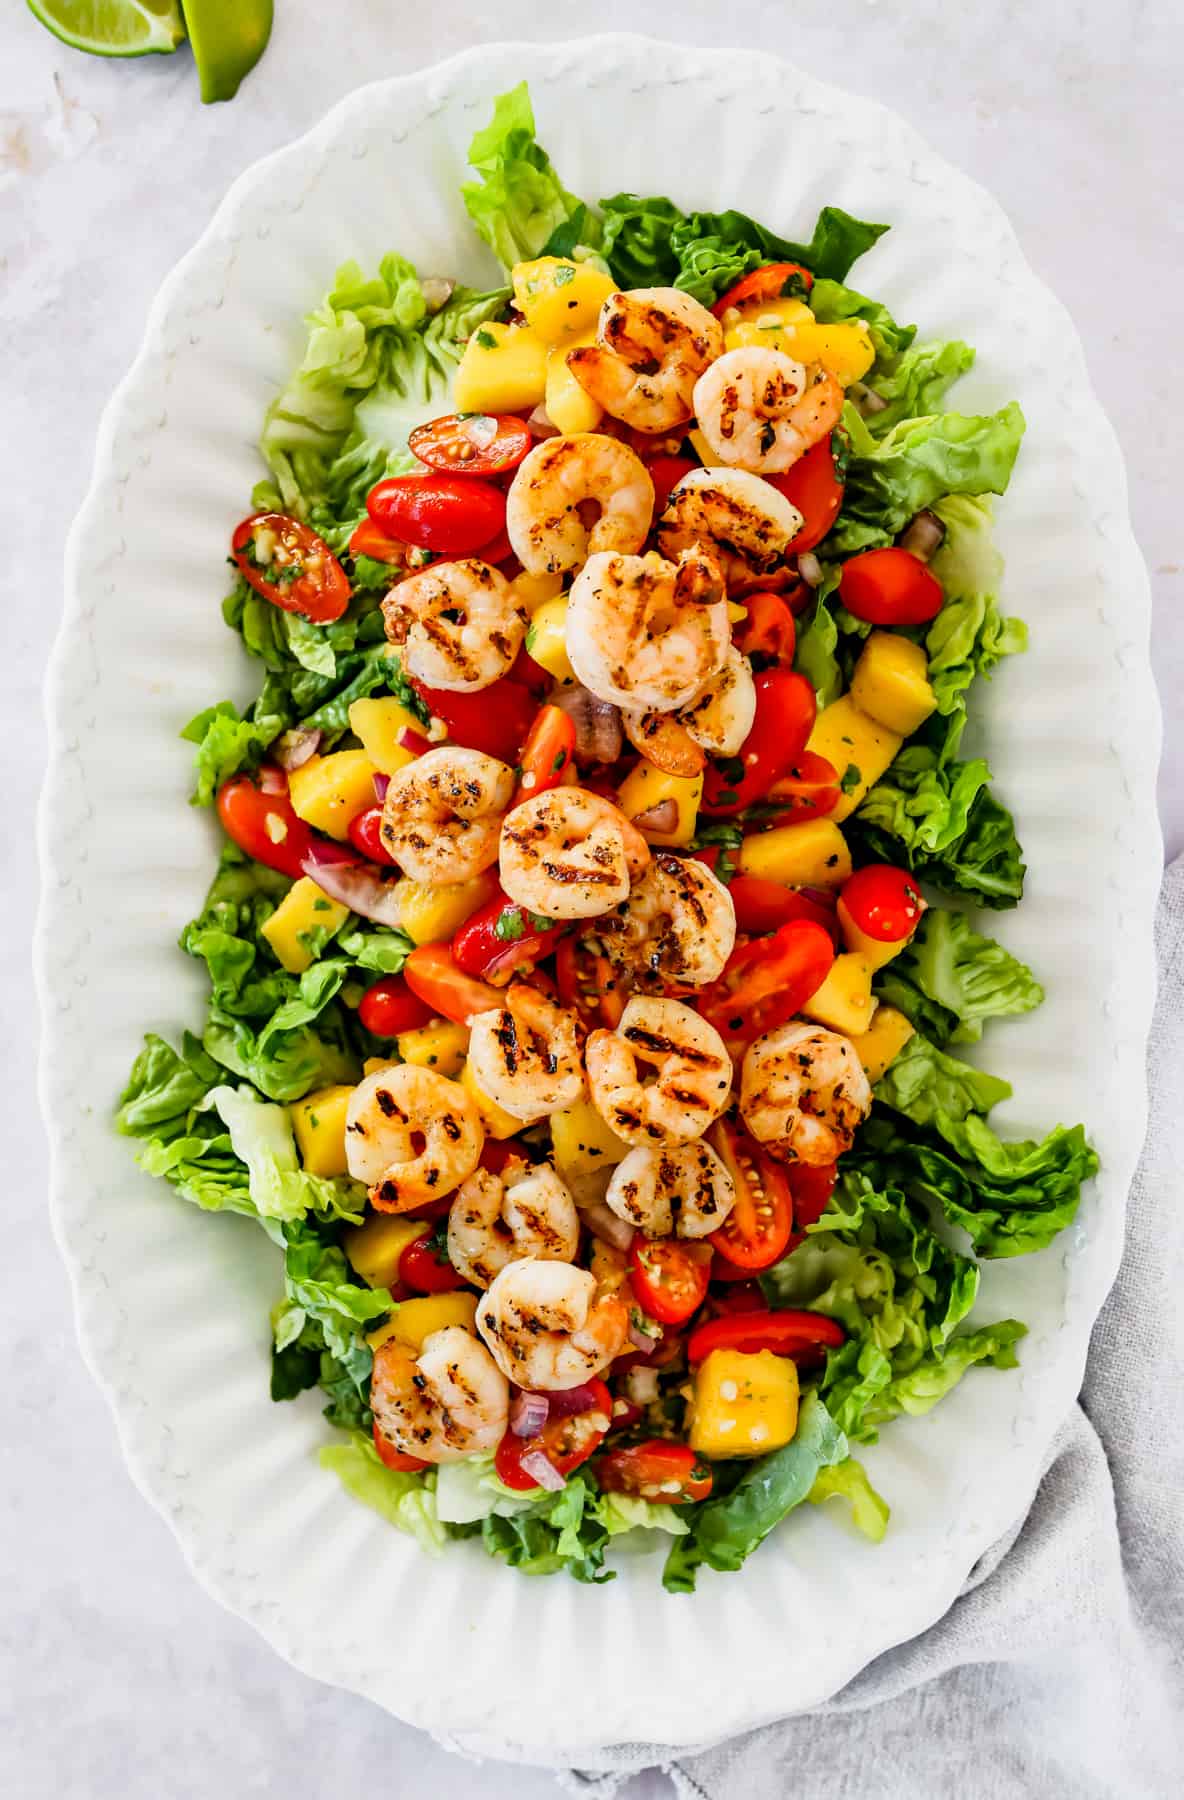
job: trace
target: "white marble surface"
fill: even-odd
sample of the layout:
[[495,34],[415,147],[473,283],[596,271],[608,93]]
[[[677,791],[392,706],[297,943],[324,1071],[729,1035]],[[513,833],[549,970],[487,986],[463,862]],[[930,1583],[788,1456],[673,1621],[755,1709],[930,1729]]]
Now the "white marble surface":
[[[494,32],[469,5],[397,9],[386,0],[281,0],[268,59],[232,106],[202,109],[187,54],[133,64],[92,62],[61,48],[15,5],[0,20],[0,477],[6,533],[0,573],[0,645],[12,835],[0,878],[0,1041],[6,1046],[2,1143],[9,1172],[0,1281],[0,1471],[0,1790],[23,1800],[185,1800],[281,1793],[295,1800],[380,1786],[397,1794],[532,1800],[559,1792],[550,1774],[460,1763],[364,1703],[300,1678],[196,1588],[165,1529],[127,1481],[110,1420],[77,1355],[65,1280],[45,1222],[45,1148],[35,1109],[32,1054],[36,1030],[27,945],[36,893],[31,824],[44,753],[38,687],[58,617],[62,531],[84,491],[100,408],[133,354],[155,286],[203,226],[228,183],[245,164],[303,129],[357,82],[413,68],[485,37],[572,36],[593,28],[674,29],[668,9],[606,0],[594,12],[558,0],[544,12],[523,0],[501,0]],[[991,187],[1010,213],[1031,261],[1075,315],[1098,389],[1127,452],[1134,523],[1152,573],[1156,606],[1154,658],[1168,719],[1160,801],[1169,851],[1184,843],[1184,736],[1176,703],[1184,668],[1178,516],[1180,410],[1174,392],[1178,356],[1184,127],[1178,101],[1180,27],[1170,0],[987,0],[972,10],[936,0],[797,0],[793,8],[736,0],[725,9],[686,0],[676,13],[681,34],[698,42],[760,44],[899,107],[946,154]],[[656,1773],[631,1783],[630,1800],[670,1792]]]

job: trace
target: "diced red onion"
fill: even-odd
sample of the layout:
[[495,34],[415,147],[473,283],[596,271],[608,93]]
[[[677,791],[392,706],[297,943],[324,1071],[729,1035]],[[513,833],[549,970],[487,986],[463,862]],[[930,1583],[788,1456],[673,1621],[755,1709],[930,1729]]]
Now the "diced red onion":
[[542,1488],[551,1492],[558,1492],[565,1487],[565,1479],[554,1466],[542,1450],[536,1450],[523,1455],[520,1460],[520,1466],[524,1474],[528,1475]]
[[390,782],[390,775],[376,770],[373,779],[373,786],[377,802],[381,804],[385,801],[386,792]]
[[578,761],[614,763],[620,755],[622,748],[622,726],[620,712],[614,704],[601,699],[581,685],[558,691],[552,702],[571,718],[576,730],[575,754]]
[[652,1355],[660,1340],[642,1329],[631,1320],[628,1330],[628,1337],[633,1346],[643,1354],[647,1356]]
[[945,536],[945,527],[941,519],[929,509],[923,509],[916,514],[897,541],[899,547],[908,551],[926,564],[941,546]]
[[597,1385],[587,1382],[568,1389],[552,1391],[548,1396],[550,1417],[556,1419],[577,1415],[599,1407],[603,1403]]
[[320,730],[291,729],[284,732],[275,742],[273,750],[276,760],[285,771],[292,771],[304,765],[316,752],[321,742],[323,734]]
[[396,741],[400,747],[409,751],[416,757],[424,754],[433,748],[431,741],[421,733],[410,727],[400,729]]
[[455,289],[456,283],[454,279],[436,276],[431,276],[422,279],[420,284],[429,315],[437,313],[448,303]]
[[540,403],[532,411],[528,417],[527,422],[533,436],[540,440],[560,435],[558,429],[551,420],[547,413],[544,405]]
[[537,1434],[546,1423],[551,1407],[548,1395],[523,1390],[518,1392],[510,1409],[509,1418],[510,1429],[515,1436],[528,1438]]
[[627,1251],[632,1243],[634,1227],[619,1217],[604,1201],[592,1201],[588,1203],[581,1203],[578,1209],[582,1220],[592,1234],[603,1242],[621,1251]]
[[397,928],[401,921],[396,882],[382,877],[374,865],[358,859],[346,861],[332,854],[327,854],[319,843],[303,861],[302,869],[326,895],[375,923]]
[[823,572],[821,564],[817,556],[811,550],[801,554],[798,558],[798,571],[804,581],[811,587],[816,587],[820,585],[823,579]]
[[861,417],[870,417],[886,409],[887,403],[876,391],[862,382],[854,382],[848,390],[848,394]]
[[673,831],[678,825],[678,806],[676,800],[668,797],[660,801],[634,817],[633,823],[641,832],[650,831],[662,833]]

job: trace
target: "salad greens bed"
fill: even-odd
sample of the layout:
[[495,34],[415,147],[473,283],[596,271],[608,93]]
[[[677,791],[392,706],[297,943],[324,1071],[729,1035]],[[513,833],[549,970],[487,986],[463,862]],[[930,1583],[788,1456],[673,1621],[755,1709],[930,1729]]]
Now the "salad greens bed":
[[[957,1056],[997,1018],[1029,1013],[1044,997],[1034,974],[955,907],[931,906],[908,949],[877,975],[877,993],[910,1018],[917,1032],[886,1074],[826,1211],[793,1251],[761,1278],[770,1304],[811,1308],[839,1320],[849,1336],[808,1388],[793,1442],[761,1459],[718,1464],[711,1498],[678,1508],[600,1492],[587,1466],[541,1498],[503,1488],[488,1457],[409,1474],[384,1468],[370,1439],[368,1330],[391,1312],[390,1293],[358,1284],[341,1247],[343,1227],[362,1218],[366,1190],[351,1180],[319,1178],[301,1170],[286,1105],[328,1084],[358,1079],[364,1058],[390,1050],[360,1026],[356,1002],[376,976],[399,971],[412,942],[351,915],[339,930],[309,933],[312,964],[300,977],[284,972],[260,933],[290,882],[228,845],[200,914],[182,932],[181,949],[206,963],[211,993],[204,1028],[174,1047],[150,1035],[133,1068],[117,1117],[141,1164],[199,1207],[253,1217],[283,1253],[284,1294],[272,1312],[272,1398],[281,1402],[319,1385],[340,1438],[321,1454],[349,1491],[433,1551],[461,1536],[530,1574],[565,1569],[582,1581],[604,1581],[610,1539],[668,1533],[665,1587],[689,1591],[700,1565],[733,1571],[793,1506],[841,1496],[868,1537],[882,1537],[889,1511],[850,1452],[899,1414],[924,1414],[977,1363],[1011,1368],[1025,1327],[1014,1319],[966,1329],[979,1284],[978,1256],[1005,1257],[1041,1250],[1071,1221],[1097,1160],[1080,1127],[1058,1127],[1040,1142],[1002,1141],[988,1121],[1010,1086]],[[947,534],[932,564],[948,599],[930,628],[918,627],[939,706],[846,825],[856,859],[904,863],[940,892],[998,910],[1018,904],[1026,872],[1012,816],[993,790],[987,761],[959,754],[972,685],[1026,645],[1025,625],[999,610],[1001,560],[991,541],[991,495],[1005,491],[1025,426],[1017,404],[978,418],[938,409],[974,354],[963,342],[923,342],[847,278],[887,228],[824,207],[808,244],[792,243],[738,211],[683,213],[669,198],[616,194],[594,207],[568,192],[538,142],[525,84],[500,99],[469,153],[476,178],[461,190],[473,224],[504,265],[545,253],[600,261],[622,286],[673,284],[709,305],[744,273],[773,258],[804,262],[816,275],[809,303],[820,321],[866,320],[877,354],[866,385],[884,403],[878,411],[844,409],[846,495],[840,518],[818,550],[824,576],[798,636],[797,662],[825,704],[845,689],[867,628],[843,609],[836,592],[842,557],[891,541],[922,507],[935,511]],[[255,766],[285,730],[318,730],[327,749],[348,738],[351,701],[392,690],[428,724],[428,714],[388,653],[379,608],[391,571],[346,549],[370,488],[382,477],[420,467],[406,447],[409,428],[449,408],[448,381],[471,332],[506,312],[510,288],[442,290],[392,251],[372,276],[347,263],[310,319],[304,360],[267,411],[260,445],[271,475],[255,489],[252,505],[295,513],[322,534],[350,571],[354,595],[343,617],[325,626],[277,609],[237,578],[222,611],[263,678],[245,715],[224,700],[185,727],[196,750],[195,804],[207,806],[226,777]],[[704,828],[727,848],[740,834],[730,822]]]

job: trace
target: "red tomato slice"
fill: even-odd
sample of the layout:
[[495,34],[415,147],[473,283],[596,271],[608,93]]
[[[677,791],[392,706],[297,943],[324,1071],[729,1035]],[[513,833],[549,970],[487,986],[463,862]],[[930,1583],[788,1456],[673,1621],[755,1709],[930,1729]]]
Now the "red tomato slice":
[[838,773],[829,760],[814,752],[805,750],[798,756],[793,765],[774,781],[766,797],[767,803],[784,809],[776,824],[788,823],[827,815],[834,811],[841,797]]
[[[764,1311],[768,1306],[758,1281],[749,1276],[747,1271],[733,1270],[733,1265],[728,1265],[728,1272],[722,1278],[728,1280],[730,1284],[723,1293],[713,1293],[709,1296],[708,1307],[716,1316],[732,1316]],[[713,1260],[712,1280],[722,1279],[716,1268],[720,1260],[718,1254]]]
[[448,1260],[446,1252],[441,1254],[435,1246],[434,1234],[426,1234],[409,1243],[400,1257],[398,1268],[400,1278],[419,1294],[436,1294],[459,1291],[469,1285]]
[[479,413],[462,413],[445,416],[417,427],[409,434],[408,443],[412,453],[431,468],[448,473],[467,476],[499,474],[514,468],[523,461],[533,444],[532,432],[522,419],[514,415],[491,415]]
[[729,887],[735,910],[737,927],[740,932],[752,935],[771,934],[791,920],[804,919],[818,924],[834,938],[836,934],[835,911],[780,883],[759,877],[736,875]]
[[390,539],[376,527],[372,520],[367,517],[360,521],[354,530],[349,541],[349,552],[353,557],[362,556],[381,562],[401,565],[405,559],[408,547],[400,541]]
[[787,1170],[793,1201],[795,1226],[801,1230],[817,1222],[826,1210],[837,1179],[837,1168],[835,1164],[818,1165],[794,1164]]
[[474,692],[456,692],[434,688],[413,679],[412,686],[434,715],[446,724],[451,741],[464,747],[479,750],[515,765],[536,713],[538,704],[527,688],[504,677],[485,689]]
[[648,1240],[639,1232],[634,1237],[629,1252],[632,1282],[639,1305],[649,1316],[663,1324],[679,1324],[691,1317],[706,1296],[710,1276],[711,1252],[709,1244],[674,1239]]
[[385,976],[369,988],[359,1004],[358,1015],[362,1025],[376,1036],[393,1037],[403,1032],[417,1029],[427,1024],[434,1015],[429,1006],[412,991],[401,974]]
[[843,563],[839,589],[842,602],[855,617],[876,626],[903,626],[924,623],[934,618],[944,604],[944,594],[940,584],[926,565],[908,550],[895,546],[865,551]]
[[465,556],[478,552],[504,529],[505,493],[484,479],[433,474],[391,477],[377,484],[367,496],[367,510],[374,523],[385,535],[450,556]]
[[845,488],[836,470],[831,436],[815,445],[787,471],[765,477],[802,513],[804,524],[790,544],[790,553],[799,555],[813,549],[827,534],[841,510]]
[[457,966],[448,944],[436,943],[416,947],[410,954],[404,966],[403,975],[408,987],[428,1008],[431,1016],[444,1018],[466,1026],[476,1013],[502,1007],[504,996],[499,990],[466,974]]
[[495,1174],[501,1174],[511,1161],[520,1161],[527,1164],[532,1160],[525,1144],[516,1137],[501,1140],[486,1138],[480,1158],[480,1166]]
[[803,675],[778,667],[755,676],[756,706],[755,722],[737,757],[709,761],[705,775],[701,811],[714,816],[734,816],[764,797],[778,778],[801,757],[814,725],[817,708],[814,687]]
[[602,1490],[644,1498],[653,1503],[686,1504],[704,1499],[711,1493],[713,1482],[712,1471],[689,1446],[663,1439],[655,1439],[611,1450],[599,1459],[596,1466],[597,1479]]
[[373,1427],[373,1440],[380,1459],[385,1467],[400,1472],[407,1472],[421,1470],[430,1466],[427,1462],[399,1450],[386,1438],[375,1419]]
[[814,282],[813,274],[800,263],[772,263],[760,266],[743,277],[720,297],[710,309],[720,319],[731,309],[740,309],[758,302],[765,302],[784,297],[802,297],[807,296]]
[[588,1460],[603,1440],[612,1422],[613,1398],[603,1381],[595,1379],[576,1388],[547,1394],[550,1409],[547,1421],[540,1431],[529,1438],[520,1438],[510,1431],[503,1437],[495,1455],[495,1473],[504,1484],[519,1491],[531,1491],[539,1486],[534,1477],[521,1467],[523,1457],[541,1451],[559,1475],[566,1476]]
[[772,936],[755,939],[734,949],[719,980],[699,992],[698,1010],[732,1046],[746,1045],[794,1016],[825,979],[835,959],[835,943],[826,930],[813,920],[798,918],[787,921]]
[[489,564],[498,565],[503,563],[513,556],[514,552],[507,533],[504,528],[486,544],[482,545],[476,553],[478,559]]
[[234,562],[251,587],[272,604],[320,624],[340,619],[350,600],[350,585],[344,570],[324,540],[308,526],[282,513],[261,512],[244,519],[234,530],[231,547]]
[[559,706],[545,705],[538,713],[521,752],[519,785],[511,805],[562,784],[574,763],[577,735],[574,721]]
[[673,489],[685,476],[699,466],[693,459],[680,456],[660,455],[646,462],[646,466],[654,486],[655,494],[654,516],[655,521],[665,509]]
[[540,701],[552,687],[553,678],[549,672],[534,661],[523,645],[505,678],[510,682],[525,687]]
[[856,871],[843,886],[840,896],[840,904],[858,930],[879,942],[900,942],[910,937],[918,924],[926,906],[914,877],[909,871],[885,864],[867,866]]
[[734,1206],[723,1225],[706,1240],[735,1267],[751,1274],[769,1267],[783,1255],[793,1226],[793,1200],[785,1170],[770,1157],[748,1135],[727,1120],[719,1120],[708,1135],[733,1179],[736,1197]]
[[543,921],[501,894],[473,914],[460,928],[451,942],[453,960],[464,973],[501,985],[507,981],[512,973],[525,965],[533,966],[551,953],[569,928],[566,922]]
[[226,781],[218,792],[217,811],[221,824],[233,842],[249,856],[268,867],[295,878],[302,876],[304,860],[310,855],[315,841],[308,826],[296,815],[289,800],[286,775],[276,767],[264,765],[254,777],[242,773]]
[[615,1029],[624,1011],[625,996],[620,990],[620,981],[607,958],[593,951],[583,938],[566,935],[558,945],[556,953],[556,976],[561,1006],[576,1011],[586,1029]]
[[796,647],[796,628],[792,611],[786,601],[776,594],[765,589],[745,595],[743,603],[747,610],[747,617],[737,625],[734,635],[737,646],[744,655],[748,656],[757,670],[771,666],[791,667]]
[[374,862],[388,866],[397,866],[394,859],[389,854],[381,838],[382,806],[375,805],[352,817],[347,828],[349,841],[362,855]]
[[688,1347],[689,1362],[693,1365],[701,1362],[714,1350],[728,1348],[751,1354],[764,1350],[791,1358],[799,1364],[821,1364],[828,1349],[841,1347],[847,1335],[839,1324],[826,1316],[808,1311],[787,1309],[779,1311],[762,1311],[711,1320],[697,1327],[690,1335]]

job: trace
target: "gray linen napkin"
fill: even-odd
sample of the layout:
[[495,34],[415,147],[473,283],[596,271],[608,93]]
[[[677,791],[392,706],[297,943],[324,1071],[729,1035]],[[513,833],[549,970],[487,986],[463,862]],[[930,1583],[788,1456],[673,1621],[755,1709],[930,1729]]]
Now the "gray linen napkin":
[[1124,1260],[1094,1333],[1081,1399],[1053,1442],[1031,1511],[977,1564],[950,1613],[923,1636],[878,1658],[826,1706],[676,1762],[662,1746],[627,1745],[605,1753],[599,1771],[566,1771],[563,1784],[592,1800],[609,1800],[631,1769],[659,1765],[687,1800],[881,1800],[1021,1800],[1030,1795],[1046,1800],[1178,1800],[1184,1793],[1184,857],[1166,872],[1156,926],[1160,987],[1149,1049],[1150,1114],[1148,1136],[1130,1196]]

